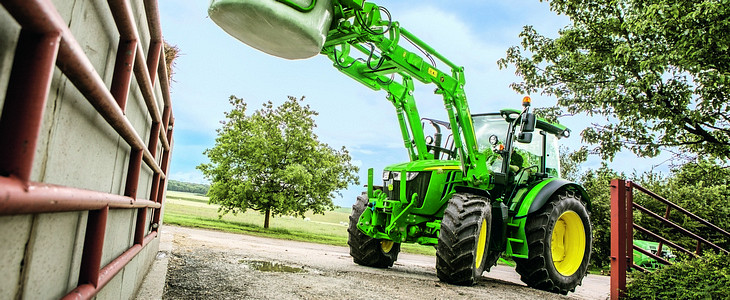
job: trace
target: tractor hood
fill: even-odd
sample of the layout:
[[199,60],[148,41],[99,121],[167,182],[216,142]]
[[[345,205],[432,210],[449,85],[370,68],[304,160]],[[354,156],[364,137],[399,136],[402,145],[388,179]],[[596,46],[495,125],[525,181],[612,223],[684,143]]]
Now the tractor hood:
[[423,171],[446,170],[460,170],[460,162],[456,160],[424,160],[420,161],[415,161],[395,164],[385,167],[385,171],[401,171],[414,172]]

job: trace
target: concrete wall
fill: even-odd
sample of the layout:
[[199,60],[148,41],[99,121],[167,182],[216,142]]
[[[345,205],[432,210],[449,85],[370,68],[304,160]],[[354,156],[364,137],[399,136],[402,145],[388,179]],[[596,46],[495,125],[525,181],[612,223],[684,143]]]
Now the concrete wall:
[[[123,194],[130,152],[130,148],[95,110],[70,81],[56,67],[45,111],[41,130],[30,180],[116,194]],[[75,212],[49,213],[30,215],[0,216],[0,299],[52,299],[62,297],[77,286],[88,216],[88,211]],[[111,84],[119,35],[107,2],[99,0],[56,0],[52,1],[108,88]],[[133,297],[157,252],[159,241],[157,237],[97,295],[98,299],[128,299]],[[102,260],[102,267],[133,245],[137,209],[111,209],[108,216]],[[3,105],[20,27],[4,8],[0,5],[0,113]],[[144,141],[148,141],[152,122],[136,82],[133,77],[126,112],[126,116]],[[142,45],[146,54],[149,44],[149,32],[142,0],[131,0]],[[137,197],[149,199],[153,172],[143,163]],[[158,107],[163,107],[161,88],[157,84],[154,91],[158,100]],[[158,162],[161,150],[158,145]]]

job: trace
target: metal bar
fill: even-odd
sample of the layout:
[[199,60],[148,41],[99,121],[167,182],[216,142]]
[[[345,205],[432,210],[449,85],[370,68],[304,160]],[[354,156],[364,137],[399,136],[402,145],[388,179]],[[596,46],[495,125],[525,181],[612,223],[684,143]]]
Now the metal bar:
[[[159,183],[157,194],[157,202],[161,204],[162,205],[165,199],[165,190],[167,186],[167,180],[161,179]],[[161,210],[161,208],[159,209],[154,209],[153,211],[152,222],[153,226],[157,226],[152,228],[154,229],[152,230],[158,230],[161,219],[162,208]]]
[[157,232],[150,232],[144,239],[141,245],[139,244],[135,244],[99,271],[98,282],[97,284],[93,284],[89,283],[81,284],[62,298],[63,300],[82,299],[91,299],[116,275],[147,245],[153,239],[157,236]]
[[[137,46],[133,53],[136,57],[133,67],[134,73],[143,96],[144,100],[153,122],[161,122],[161,115],[156,102],[153,89],[157,66],[160,56],[161,46],[161,38],[153,38],[150,44],[149,53],[152,54],[148,61],[145,58],[141,44],[137,43]],[[125,0],[109,0],[108,2],[121,36],[127,39],[139,41],[139,35],[129,2]],[[147,14],[160,14],[156,11],[152,12],[148,10]],[[155,19],[159,22],[159,18]],[[164,144],[168,144],[165,140]]]
[[169,139],[167,136],[168,126],[171,114],[171,108],[169,105],[165,105],[163,109],[162,121],[160,133],[160,139],[162,143],[163,149],[164,150],[169,150],[170,146],[169,145]]
[[152,180],[152,184],[151,186],[149,199],[153,201],[158,202],[157,199],[158,192],[160,180],[160,174],[154,174]]
[[626,192],[626,181],[619,179],[613,179],[610,184],[611,194],[611,207],[610,211],[611,215],[611,268],[610,275],[611,279],[610,290],[610,296],[612,300],[617,300],[622,297],[626,288],[627,255],[626,251],[627,247],[626,242]]
[[132,150],[130,154],[128,169],[126,180],[125,189],[124,195],[135,199],[136,197],[139,181],[139,176],[141,168],[142,158],[142,150]]
[[708,241],[694,233],[668,220],[662,218],[662,217],[638,204],[634,203],[633,206],[644,213],[645,213],[662,222],[663,223],[668,225],[679,231],[683,234],[692,238],[698,241],[706,244],[718,250],[722,251],[726,253],[730,253],[726,250],[718,246],[713,243]]
[[[147,61],[144,56],[141,44],[137,43],[136,49],[134,53],[136,57],[134,61],[133,70],[146,105],[153,122],[161,122],[161,115],[155,100],[149,72],[146,65]],[[128,1],[122,0],[109,0],[108,2],[114,19],[121,37],[131,40],[139,41],[139,35],[133,17],[132,10]],[[145,161],[155,173],[161,171],[154,160],[154,156],[150,154],[149,157],[145,152]]]
[[63,33],[58,24],[66,24],[57,12],[56,8],[50,1],[38,0],[2,0],[0,2],[5,8],[25,30],[42,34]]
[[711,228],[716,231],[721,233],[730,238],[730,233],[699,217],[690,212],[685,209],[654,193],[639,185],[634,184],[635,187],[644,193],[657,200],[668,205],[695,220]]
[[[672,263],[657,255],[639,247],[635,245],[633,246],[633,250],[635,250],[656,260],[666,265],[668,265],[672,264]],[[658,252],[656,253],[660,253],[662,252]]]
[[144,4],[146,15],[147,23],[150,35],[151,41],[154,42],[163,42],[162,33],[160,24],[161,24],[159,16],[158,0],[144,0]]
[[165,175],[169,170],[169,164],[170,156],[172,149],[172,137],[174,128],[174,124],[170,124],[172,125],[169,125],[169,129],[167,132],[167,136],[171,143],[170,148],[170,149],[163,151],[163,154],[161,164],[161,169]]
[[631,268],[636,269],[644,273],[650,273],[650,271],[642,267],[635,264],[633,264],[632,263]]
[[145,62],[146,60],[140,44],[136,53],[137,59],[135,62],[134,71],[138,84],[148,110],[152,118],[153,122],[161,122],[161,113],[157,106],[152,86],[152,82]]
[[162,57],[158,61],[158,77],[160,77],[160,86],[162,93],[164,106],[163,104],[162,125],[162,129],[160,133],[160,139],[162,143],[164,149],[169,149],[169,139],[166,135],[168,125],[172,114],[171,107],[169,84],[167,69],[165,60],[166,60],[164,56],[160,56]]
[[8,215],[71,211],[98,210],[108,206],[112,208],[134,208],[147,207],[160,208],[161,204],[145,199],[134,199],[129,197],[101,192],[33,182],[26,183],[16,178],[6,177],[0,177],[0,215]]
[[427,52],[433,55],[440,60],[453,69],[459,69],[461,68],[449,60],[430,46],[411,33],[407,30],[401,27],[400,31],[402,35],[416,44],[421,48]]
[[625,224],[626,256],[628,260],[627,265],[634,265],[633,258],[633,253],[632,249],[633,245],[633,214],[632,210],[633,198],[633,181],[626,181],[626,188],[625,201],[626,205]]
[[[698,255],[701,255],[701,244],[699,240],[698,239],[695,253]],[[725,251],[726,253],[728,252],[726,251]]]
[[147,212],[147,208],[137,208],[137,216],[136,220],[135,229],[134,244],[142,245],[145,236],[145,232],[147,227],[146,222]]
[[56,57],[59,47],[60,35],[57,31],[49,34],[38,34],[29,29],[22,28],[17,44],[13,65],[8,84],[4,105],[0,119],[0,172],[0,176],[16,176],[24,182],[29,182],[31,174],[36,145],[42,122],[43,115],[51,82]]
[[[147,107],[153,122],[160,122],[161,118],[160,113],[157,107],[152,87],[152,81],[150,77],[150,72],[147,68],[148,61],[146,60],[143,52],[142,45],[138,43],[134,53],[136,60],[134,61],[133,70]],[[109,0],[108,3],[119,32],[122,37],[132,40],[139,41],[139,33],[136,27],[132,9],[128,0]]]
[[161,124],[158,122],[153,122],[151,125],[149,141],[148,142],[148,150],[151,154],[152,156],[156,156],[158,142],[160,138],[160,134]]
[[147,68],[149,71],[149,75],[151,82],[152,87],[154,87],[156,82],[158,71],[159,62],[161,54],[162,49],[162,45],[161,41],[155,41],[153,40],[150,42],[147,59]]
[[[671,211],[671,206],[667,205],[664,216],[665,219],[669,220],[669,216]],[[657,248],[657,253],[661,253],[664,243],[661,241],[659,241]]]
[[[162,158],[162,169],[165,173],[169,172],[169,168],[170,154],[172,149],[173,143],[172,136],[174,129],[174,119],[171,119],[170,122],[169,129],[167,132],[168,139],[170,140],[170,149],[164,150]],[[160,182],[156,201],[161,205],[163,205],[165,200],[165,191],[167,187],[167,180],[163,178]],[[161,220],[162,209],[155,209],[153,212],[153,225],[158,225],[154,229],[155,231],[159,229],[159,225]]]
[[[163,111],[167,111],[171,105],[169,85],[168,74],[166,66],[166,59],[162,53],[164,53],[164,43],[160,23],[158,4],[157,0],[145,0],[144,3],[146,14],[147,22],[150,34],[150,43],[151,41],[150,51],[152,51],[152,45],[159,43],[160,45],[160,51],[158,59],[157,73],[160,81],[160,85],[163,97],[164,106]],[[169,139],[165,135],[169,121],[169,117],[165,118],[164,113],[162,119],[163,129],[160,133],[160,136],[164,149],[169,149]],[[148,64],[148,69],[152,70],[155,66]],[[151,71],[151,76],[154,84],[154,76]]]
[[693,252],[686,249],[660,236],[648,230],[637,224],[633,224],[634,228],[653,238],[658,240],[671,246],[676,249],[696,257],[697,255]]
[[134,52],[138,44],[137,40],[129,40],[124,37],[120,37],[111,87],[110,92],[117,102],[122,111],[126,111],[126,107],[132,75],[132,67],[135,57]]
[[103,249],[104,238],[106,230],[106,224],[108,216],[109,207],[107,206],[101,209],[89,211],[86,232],[84,242],[79,278],[79,283],[84,284],[88,283],[94,286],[99,286],[99,274]]

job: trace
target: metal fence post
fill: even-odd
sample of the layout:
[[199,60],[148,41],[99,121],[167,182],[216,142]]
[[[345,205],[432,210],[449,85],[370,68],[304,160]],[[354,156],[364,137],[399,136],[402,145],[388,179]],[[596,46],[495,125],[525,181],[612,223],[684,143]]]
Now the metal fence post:
[[611,188],[611,271],[610,298],[613,300],[622,296],[626,286],[626,274],[628,261],[627,258],[627,250],[626,239],[627,235],[626,218],[627,211],[626,198],[626,181],[619,179],[613,179],[610,184]]

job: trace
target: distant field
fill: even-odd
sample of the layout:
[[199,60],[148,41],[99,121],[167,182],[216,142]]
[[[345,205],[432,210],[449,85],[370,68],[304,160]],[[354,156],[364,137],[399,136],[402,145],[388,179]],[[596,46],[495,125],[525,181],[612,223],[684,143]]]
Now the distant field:
[[[219,219],[218,214],[219,205],[209,205],[207,197],[183,192],[167,191],[163,223],[191,227],[206,228],[262,236],[327,244],[343,246],[347,246],[347,228],[351,207],[338,208],[323,215],[309,213],[305,214],[305,218],[286,216],[271,218],[269,229],[263,229],[264,216],[256,211],[250,211],[236,215],[228,214]],[[435,254],[434,248],[420,245],[404,244],[401,249],[406,252],[431,255]]]

